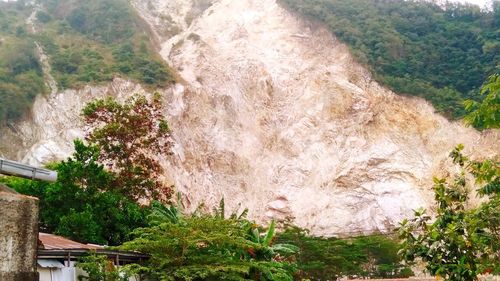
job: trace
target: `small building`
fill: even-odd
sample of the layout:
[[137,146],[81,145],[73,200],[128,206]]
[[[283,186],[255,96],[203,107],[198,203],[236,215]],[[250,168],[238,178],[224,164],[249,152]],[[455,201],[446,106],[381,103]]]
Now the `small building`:
[[108,260],[116,266],[120,266],[131,263],[139,263],[146,259],[150,256],[134,252],[129,252],[109,250],[100,245],[86,244],[79,243],[60,236],[44,233],[39,233],[39,244],[37,254],[37,270],[41,281],[78,281],[78,276],[86,276],[85,272],[75,266],[81,257],[88,255],[91,250],[97,254],[107,256]]

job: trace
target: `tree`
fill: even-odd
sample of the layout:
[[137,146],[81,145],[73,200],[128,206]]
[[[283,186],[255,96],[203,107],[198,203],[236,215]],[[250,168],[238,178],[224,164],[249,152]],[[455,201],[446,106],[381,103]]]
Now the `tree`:
[[68,160],[49,166],[58,172],[58,179],[56,183],[50,183],[13,178],[6,178],[2,179],[8,186],[23,194],[39,197],[40,203],[40,231],[56,233],[80,242],[113,245],[117,245],[127,241],[132,230],[138,227],[145,226],[145,218],[149,211],[148,207],[140,205],[136,202],[117,192],[113,185],[116,175],[104,169],[104,166],[97,162],[100,153],[99,148],[93,145],[86,145],[81,141],[75,140],[75,153]]
[[285,260],[295,253],[295,247],[288,245],[272,245],[274,233],[274,227],[270,227],[265,236],[258,233],[256,224],[236,215],[226,218],[220,215],[197,214],[182,216],[175,207],[163,205],[157,202],[153,204],[153,210],[149,217],[149,226],[138,229],[133,233],[137,236],[134,240],[125,243],[118,249],[138,251],[152,255],[146,265],[134,265],[129,268],[134,272],[153,280],[255,280],[269,281],[274,280],[293,280],[294,264]]
[[[30,109],[36,95],[40,93],[45,93],[47,89],[44,82],[42,70],[37,58],[33,40],[26,36],[13,42],[4,42],[0,49],[0,125],[3,126],[9,122],[18,120],[21,117]],[[0,38],[3,34],[0,30]]]
[[299,249],[298,253],[295,255],[298,269],[296,276],[300,280],[335,280],[339,278],[346,277],[362,276],[372,278],[402,278],[414,275],[409,268],[401,264],[401,259],[398,255],[398,240],[394,237],[386,235],[374,235],[346,238],[345,239],[335,238],[316,237],[309,235],[306,230],[295,227],[288,227],[284,232],[277,234],[276,242],[296,245]]
[[136,96],[121,104],[112,98],[97,100],[87,104],[83,111],[84,122],[94,130],[87,134],[86,140],[98,146],[101,152],[97,159],[107,165],[110,170],[116,173],[112,185],[121,193],[135,200],[150,198],[168,200],[172,194],[172,186],[165,184],[161,179],[164,171],[157,157],[167,156],[171,154],[172,140],[168,123],[163,117],[162,106],[159,95],[155,94],[151,101],[143,96]]
[[[462,172],[451,180],[441,179],[435,179],[434,189],[437,211],[435,221],[422,209],[415,212],[415,218],[403,221],[399,230],[400,237],[403,241],[401,251],[403,258],[407,261],[412,262],[419,258],[426,262],[426,267],[432,275],[438,275],[450,280],[476,280],[478,275],[484,272],[498,271],[500,266],[497,262],[500,258],[499,251],[499,230],[498,218],[500,211],[498,203],[498,181],[499,169],[498,162],[491,167],[491,162],[487,160],[483,162],[472,161],[461,154],[463,146],[459,146],[450,154],[455,163],[461,168]],[[483,184],[478,190],[480,194],[489,194],[492,198],[478,208],[467,209],[470,184],[467,179],[468,175],[473,175],[476,184]]]
[[161,103],[157,95],[150,102],[144,97],[140,96],[131,99],[124,105],[117,103],[114,99],[99,100],[89,103],[84,110],[85,121],[90,126],[97,127],[87,135],[88,145],[80,140],[74,141],[75,153],[65,161],[50,166],[59,172],[57,183],[47,183],[11,178],[6,179],[7,184],[21,193],[38,197],[40,201],[40,230],[53,232],[81,242],[114,245],[118,245],[128,240],[133,229],[145,226],[145,218],[149,211],[149,207],[139,205],[138,198],[170,198],[171,187],[163,184],[158,178],[163,171],[158,161],[150,155],[163,153],[169,155],[171,146],[170,133],[167,122],[162,118]]
[[467,100],[465,103],[465,107],[469,114],[465,118],[466,122],[478,129],[500,129],[500,75],[496,74],[489,77],[488,83],[485,84],[481,90],[481,94],[485,96],[481,103],[471,100]]
[[419,258],[426,263],[426,268],[431,274],[443,277],[447,280],[457,280],[472,281],[477,279],[477,275],[484,271],[481,260],[491,254],[487,246],[487,240],[491,239],[483,225],[466,210],[467,192],[465,188],[465,178],[459,177],[452,183],[448,183],[443,179],[436,179],[434,188],[437,207],[436,221],[432,222],[431,217],[422,209],[415,212],[415,218],[403,221],[399,230],[400,238],[403,239],[401,254],[405,260],[412,262]]
[[87,273],[87,276],[79,276],[79,281],[128,281],[130,276],[126,272],[115,267],[112,261],[108,260],[105,255],[98,255],[95,253],[91,253],[91,254],[82,258],[76,265],[76,266],[80,268]]
[[451,156],[454,163],[458,165],[467,173],[473,176],[475,180],[474,184],[480,186],[477,190],[478,195],[482,197],[488,197],[488,200],[482,203],[477,208],[470,210],[471,217],[478,220],[487,233],[482,235],[491,239],[482,241],[487,243],[486,247],[490,250],[491,254],[487,259],[483,261],[489,269],[497,273],[500,273],[500,242],[500,163],[496,160],[488,159],[481,161],[475,161],[470,159],[462,154],[463,145],[460,145],[452,151]]
[[[429,272],[434,275],[439,275],[451,280],[477,280],[478,275],[485,272],[500,273],[500,219],[500,163],[496,158],[479,161],[470,159],[462,153],[463,145],[459,145],[450,154],[454,164],[458,166],[461,172],[449,180],[445,179],[434,179],[434,189],[437,211],[435,221],[422,209],[415,212],[415,218],[403,221],[399,230],[399,234],[402,241],[401,254],[406,261],[412,262],[419,258],[424,261]],[[466,122],[480,129],[498,129],[500,126],[498,93],[500,88],[500,80],[498,75],[493,75],[480,91],[486,96],[482,103],[467,101],[465,105],[469,113],[465,118]],[[476,208],[467,208],[470,187],[478,186],[477,191],[478,195],[489,199]]]
[[[461,172],[452,179],[435,179],[434,191],[437,208],[435,221],[422,209],[415,212],[415,218],[402,221],[399,232],[402,243],[401,254],[405,260],[412,262],[419,258],[424,261],[429,272],[434,275],[439,275],[451,280],[477,280],[478,275],[485,272],[500,272],[500,205],[500,163],[495,159],[489,159],[481,161],[471,160],[462,153],[463,145],[459,145],[451,152],[450,156],[455,164],[460,168]],[[466,105],[469,113],[465,120],[480,129],[493,128],[499,128],[498,97],[499,82],[498,75],[493,75],[482,90],[482,94],[488,94],[481,104],[469,101]],[[470,187],[479,186],[477,193],[481,196],[487,196],[488,200],[476,208],[467,208]],[[470,182],[471,177],[474,181]]]

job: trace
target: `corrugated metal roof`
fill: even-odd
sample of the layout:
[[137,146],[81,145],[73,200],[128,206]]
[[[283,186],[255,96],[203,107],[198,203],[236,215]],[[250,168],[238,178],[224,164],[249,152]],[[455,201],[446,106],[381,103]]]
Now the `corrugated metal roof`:
[[87,249],[91,250],[94,249],[103,249],[103,246],[95,245],[84,244],[73,241],[63,237],[51,234],[45,233],[39,233],[39,239],[41,243],[40,247],[44,249]]

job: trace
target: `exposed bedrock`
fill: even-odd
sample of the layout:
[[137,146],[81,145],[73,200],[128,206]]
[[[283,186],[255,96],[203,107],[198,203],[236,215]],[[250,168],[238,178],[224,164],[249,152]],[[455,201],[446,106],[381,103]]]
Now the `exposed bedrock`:
[[[420,99],[396,95],[373,81],[368,71],[355,62],[347,48],[322,27],[303,20],[279,6],[274,0],[175,1],[175,10],[167,0],[133,1],[134,7],[151,26],[161,44],[161,54],[180,74],[183,83],[161,91],[167,103],[166,114],[173,130],[176,143],[173,157],[164,160],[168,175],[179,191],[186,196],[185,203],[191,211],[203,202],[209,207],[216,206],[223,196],[228,210],[249,208],[249,216],[261,222],[277,219],[288,219],[318,235],[333,235],[351,232],[392,229],[402,218],[412,214],[412,210],[421,206],[428,207],[432,202],[432,177],[454,171],[446,157],[457,143],[464,143],[467,153],[479,158],[498,154],[498,134],[493,132],[480,133],[457,122],[450,122],[434,112],[432,106]],[[71,153],[71,140],[84,134],[79,114],[85,100],[110,94],[123,98],[141,90],[140,86],[117,78],[107,86],[86,88],[78,91],[65,91],[36,101],[32,119],[3,130],[1,141],[21,144],[12,157],[34,163],[65,157]],[[164,21],[176,22],[177,30],[162,30]]]

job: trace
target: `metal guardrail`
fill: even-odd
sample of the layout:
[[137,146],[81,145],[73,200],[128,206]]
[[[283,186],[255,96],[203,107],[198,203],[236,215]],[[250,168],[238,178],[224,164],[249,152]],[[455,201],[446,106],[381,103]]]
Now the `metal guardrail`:
[[10,175],[29,179],[36,180],[41,180],[51,182],[55,182],[57,179],[57,172],[49,170],[28,165],[6,159],[0,158],[0,174]]

